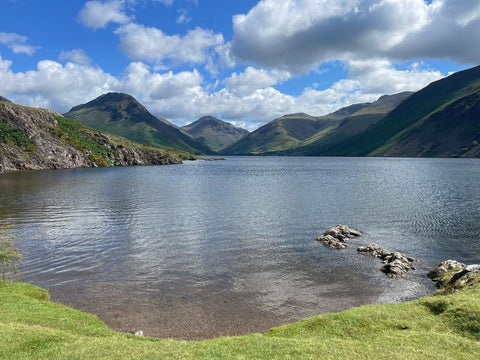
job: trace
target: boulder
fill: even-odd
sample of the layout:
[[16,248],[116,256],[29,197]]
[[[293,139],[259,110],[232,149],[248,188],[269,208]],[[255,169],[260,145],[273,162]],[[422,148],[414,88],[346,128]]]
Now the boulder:
[[439,264],[438,266],[428,273],[428,277],[434,281],[438,289],[439,287],[441,293],[450,293],[455,292],[469,286],[480,283],[480,264],[467,265],[455,260],[446,260]]
[[367,246],[362,246],[357,249],[358,252],[362,253],[367,256],[371,256],[379,258],[383,260],[384,264],[380,269],[383,272],[389,277],[394,278],[401,278],[407,272],[414,269],[413,262],[414,264],[414,258],[402,253],[398,252],[394,252],[383,249],[378,245],[374,243]]
[[336,225],[323,233],[320,237],[319,235],[316,240],[333,249],[342,249],[347,247],[346,242],[349,239],[354,237],[361,236],[361,233],[357,230],[350,228],[345,225]]

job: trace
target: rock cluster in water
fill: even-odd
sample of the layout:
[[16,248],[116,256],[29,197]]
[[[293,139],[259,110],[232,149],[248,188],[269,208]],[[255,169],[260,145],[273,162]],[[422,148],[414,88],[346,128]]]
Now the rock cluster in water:
[[455,260],[446,260],[439,264],[438,266],[428,273],[428,277],[434,281],[437,287],[444,293],[451,293],[475,284],[480,284],[480,264],[468,265],[459,262]]
[[383,272],[389,277],[394,278],[400,278],[406,273],[411,270],[415,269],[413,265],[415,259],[403,253],[398,252],[394,252],[387,250],[383,249],[378,245],[373,243],[367,246],[362,246],[357,249],[358,252],[368,256],[371,256],[379,258],[383,260],[384,264],[380,269]]
[[321,235],[316,240],[321,242],[325,245],[333,249],[342,249],[347,247],[346,241],[351,238],[361,236],[360,231],[350,228],[345,225],[337,225],[332,228],[328,230]]

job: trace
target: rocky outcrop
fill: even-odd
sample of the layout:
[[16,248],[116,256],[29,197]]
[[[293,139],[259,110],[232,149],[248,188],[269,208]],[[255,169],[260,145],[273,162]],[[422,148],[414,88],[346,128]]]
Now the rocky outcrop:
[[[30,108],[2,100],[0,104],[0,173],[7,171],[88,167],[138,165],[156,165],[181,163],[181,161],[161,150],[133,143],[118,137],[87,128],[70,120],[62,118],[60,114],[46,109]],[[63,127],[58,123],[62,120]]]
[[336,225],[319,236],[316,240],[333,249],[342,249],[347,247],[346,241],[351,238],[361,236],[360,231],[350,228],[345,225]]
[[384,264],[380,269],[383,272],[389,277],[394,278],[400,278],[406,273],[411,270],[415,270],[413,264],[415,259],[405,254],[398,252],[394,252],[387,250],[383,249],[378,245],[373,243],[367,246],[362,246],[357,249],[358,252],[368,256],[371,256],[379,258],[383,260]]
[[480,264],[468,265],[459,262],[455,260],[447,260],[442,262],[435,268],[428,273],[428,277],[435,282],[435,285],[440,289],[440,293],[451,293],[462,289],[468,286],[471,286],[475,284],[480,284]]

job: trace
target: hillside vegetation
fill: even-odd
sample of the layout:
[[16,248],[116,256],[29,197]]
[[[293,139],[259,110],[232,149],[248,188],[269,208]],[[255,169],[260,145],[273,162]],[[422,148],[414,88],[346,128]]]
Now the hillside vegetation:
[[137,143],[146,144],[157,147],[166,149],[177,150],[199,154],[207,154],[212,152],[209,148],[197,142],[189,135],[165,119],[155,117],[142,105],[134,98],[128,94],[118,93],[107,93],[87,103],[73,107],[68,113],[64,114],[65,117],[73,119],[87,126],[126,138]]
[[48,292],[32,285],[2,281],[0,285],[0,359],[195,359],[413,359],[477,359],[480,352],[480,288],[475,286],[451,295],[429,297],[406,303],[363,306],[338,313],[321,315],[308,318],[296,323],[275,328],[266,333],[199,341],[179,341],[137,337],[133,335],[112,331],[96,317],[49,301]]
[[330,114],[318,117],[314,117],[303,113],[286,115],[272,121],[246,136],[236,143],[221,152],[226,154],[299,155],[316,155],[345,139],[357,134],[381,119],[396,106],[412,94],[405,92],[393,95],[383,96],[373,103],[365,103],[348,106]]
[[8,101],[0,101],[0,173],[6,171],[28,169],[46,169],[129,165],[170,164],[179,163],[178,157],[183,154],[168,152],[147,146],[140,145],[119,137],[103,133],[66,118],[55,112],[45,109],[34,108],[18,105]]
[[480,102],[480,66],[459,72],[438,81],[434,82],[416,93],[403,102],[380,121],[359,134],[349,138],[324,152],[324,155],[345,156],[413,156],[436,157],[475,157],[480,156]]

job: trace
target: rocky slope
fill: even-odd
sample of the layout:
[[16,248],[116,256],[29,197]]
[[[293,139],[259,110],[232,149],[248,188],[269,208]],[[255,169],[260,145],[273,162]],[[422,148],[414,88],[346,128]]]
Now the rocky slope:
[[132,165],[163,164],[172,164],[181,163],[175,157],[162,150],[133,143],[125,139],[90,129],[72,120],[64,118],[59,114],[46,109],[32,108],[14,104],[4,98],[0,100],[0,172],[27,169],[46,169],[88,167]]
[[231,145],[248,134],[250,132],[242,128],[236,127],[226,122],[211,116],[206,116],[186,126],[183,126],[182,129],[192,136],[196,141],[210,148],[212,151],[217,152]]
[[120,93],[107,93],[87,103],[73,107],[68,113],[64,114],[65,117],[76,120],[89,127],[127,138],[132,141],[157,147],[183,151],[198,154],[207,154],[211,152],[209,148],[195,141],[191,136],[163,118],[158,118],[153,115],[131,95]]

